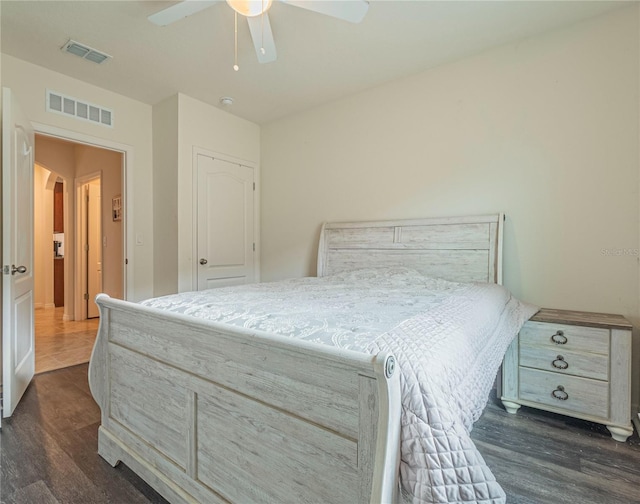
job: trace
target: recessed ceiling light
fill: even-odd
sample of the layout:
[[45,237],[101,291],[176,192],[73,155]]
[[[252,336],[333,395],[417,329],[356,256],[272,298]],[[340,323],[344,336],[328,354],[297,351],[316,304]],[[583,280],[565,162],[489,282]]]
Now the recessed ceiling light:
[[220,104],[224,106],[229,106],[233,105],[234,101],[232,97],[221,97],[219,100]]

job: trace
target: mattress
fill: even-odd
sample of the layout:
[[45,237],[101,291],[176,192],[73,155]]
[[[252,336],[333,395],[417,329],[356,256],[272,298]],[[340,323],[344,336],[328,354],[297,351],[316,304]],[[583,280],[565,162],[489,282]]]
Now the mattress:
[[402,396],[400,480],[404,500],[415,503],[505,503],[505,495],[469,436],[473,424],[482,414],[504,353],[524,322],[536,312],[538,308],[515,299],[504,287],[493,284],[459,283],[424,276],[411,269],[395,268],[358,270],[319,278],[306,278],[177,294],[144,301],[144,305],[215,321],[373,354],[390,350],[396,357],[399,365]]

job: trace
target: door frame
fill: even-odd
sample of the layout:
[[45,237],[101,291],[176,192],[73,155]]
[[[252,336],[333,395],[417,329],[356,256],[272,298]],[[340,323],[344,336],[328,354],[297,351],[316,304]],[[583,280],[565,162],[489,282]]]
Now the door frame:
[[254,210],[253,241],[255,244],[255,253],[253,254],[254,270],[254,282],[258,284],[261,280],[260,263],[260,253],[261,249],[260,240],[261,235],[260,224],[260,172],[259,165],[253,162],[194,146],[192,152],[192,251],[191,255],[192,269],[192,286],[191,290],[196,290],[198,285],[198,228],[198,221],[197,217],[198,213],[198,156],[202,155],[227,162],[241,165],[253,169],[255,189],[253,193],[254,195]]
[[123,220],[123,244],[125,263],[123,267],[123,276],[124,296],[125,300],[134,298],[134,275],[127,272],[134,272],[134,229],[133,194],[134,150],[132,146],[57,127],[36,122],[32,122],[36,134],[117,152],[122,153],[122,170],[124,211]]
[[76,203],[75,208],[75,259],[74,270],[75,274],[74,291],[74,306],[75,320],[87,320],[88,312],[87,300],[84,299],[84,295],[87,289],[88,269],[87,258],[83,245],[88,238],[87,233],[87,203],[83,195],[83,189],[85,185],[96,179],[100,180],[102,193],[102,171],[98,171],[75,178],[75,198]]

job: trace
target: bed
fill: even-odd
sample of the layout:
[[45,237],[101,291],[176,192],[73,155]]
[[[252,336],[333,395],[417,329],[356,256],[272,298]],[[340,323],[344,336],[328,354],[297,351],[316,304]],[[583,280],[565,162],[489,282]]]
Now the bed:
[[[318,279],[291,280],[293,307],[305,306],[319,318],[324,309],[305,304],[319,298],[316,290],[333,293],[332,307],[359,306],[358,328],[350,327],[348,310],[340,327],[297,322],[305,319],[298,309],[274,308],[291,286],[259,284],[244,292],[217,289],[219,308],[198,292],[133,304],[99,295],[100,326],[89,369],[90,389],[101,410],[97,452],[113,466],[122,461],[171,502],[388,503],[409,499],[415,502],[504,502],[504,494],[467,435],[482,409],[504,352],[522,324],[536,309],[516,300],[501,286],[502,214],[490,216],[324,224],[318,252]],[[246,296],[258,299],[269,289],[277,294],[250,313]],[[382,315],[395,310],[401,318],[413,304],[421,311],[401,322]],[[421,299],[419,290],[424,283],[438,295],[445,290],[451,297]],[[478,332],[450,348],[450,333],[463,334],[468,328]],[[380,334],[366,340],[361,334],[371,334],[370,319],[383,319]],[[279,328],[297,326],[307,337],[295,338]],[[431,361],[419,361],[416,352],[432,353]],[[417,288],[407,303],[402,289]],[[215,320],[207,319],[215,309],[222,314]],[[495,298],[499,308],[490,308],[488,298]],[[232,300],[241,313],[227,310]],[[442,357],[455,347],[454,359]]]

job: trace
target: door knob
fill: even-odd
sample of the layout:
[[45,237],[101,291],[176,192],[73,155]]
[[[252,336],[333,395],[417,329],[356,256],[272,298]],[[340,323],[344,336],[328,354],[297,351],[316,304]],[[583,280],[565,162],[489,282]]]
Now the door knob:
[[206,265],[208,261],[204,258],[201,258],[199,262],[202,265]]
[[15,275],[16,272],[21,274],[26,273],[27,269],[25,266],[21,266],[17,267],[14,265],[12,265],[11,270],[11,274],[14,275]]

